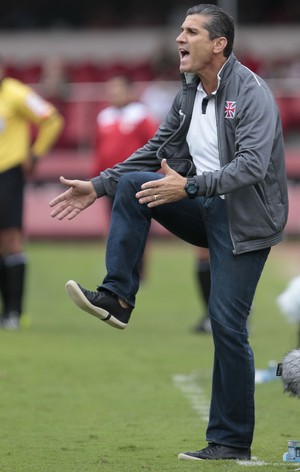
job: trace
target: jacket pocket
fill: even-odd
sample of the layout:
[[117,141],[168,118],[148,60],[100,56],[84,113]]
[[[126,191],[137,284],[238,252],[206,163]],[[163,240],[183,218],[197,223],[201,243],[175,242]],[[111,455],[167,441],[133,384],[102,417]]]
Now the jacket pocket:
[[174,170],[181,175],[186,177],[196,175],[196,168],[192,160],[188,158],[174,157],[170,157],[172,158],[167,158],[167,162],[170,167]]

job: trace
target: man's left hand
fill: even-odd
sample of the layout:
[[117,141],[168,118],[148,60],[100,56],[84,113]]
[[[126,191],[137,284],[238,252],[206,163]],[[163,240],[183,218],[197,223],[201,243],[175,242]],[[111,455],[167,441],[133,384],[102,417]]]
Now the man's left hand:
[[148,208],[152,208],[164,204],[178,201],[184,198],[187,198],[187,194],[184,188],[188,179],[182,176],[168,166],[166,159],[163,159],[161,165],[162,170],[165,175],[165,177],[161,179],[147,182],[142,185],[141,190],[135,195],[141,204],[147,204]]

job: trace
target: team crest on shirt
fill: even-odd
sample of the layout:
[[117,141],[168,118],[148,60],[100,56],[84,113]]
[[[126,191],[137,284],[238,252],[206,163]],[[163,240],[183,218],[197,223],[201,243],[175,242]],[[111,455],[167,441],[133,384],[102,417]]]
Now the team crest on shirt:
[[225,111],[224,109],[225,117],[225,118],[229,119],[233,119],[235,117],[236,109],[236,101],[226,101],[225,106]]

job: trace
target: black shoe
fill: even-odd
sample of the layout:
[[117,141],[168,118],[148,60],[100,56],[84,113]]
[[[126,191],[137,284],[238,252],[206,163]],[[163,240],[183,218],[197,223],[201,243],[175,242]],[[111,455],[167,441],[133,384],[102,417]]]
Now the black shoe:
[[72,279],[66,283],[66,290],[70,297],[77,306],[83,310],[114,327],[120,329],[126,328],[133,308],[131,307],[127,308],[123,308],[120,304],[116,295],[109,291],[100,288],[95,291],[90,291],[82,287],[74,281]]
[[178,459],[185,460],[227,460],[231,459],[240,460],[251,460],[251,453],[250,448],[241,448],[229,447],[221,445],[211,443],[205,448],[201,450],[193,452],[187,452],[178,454]]

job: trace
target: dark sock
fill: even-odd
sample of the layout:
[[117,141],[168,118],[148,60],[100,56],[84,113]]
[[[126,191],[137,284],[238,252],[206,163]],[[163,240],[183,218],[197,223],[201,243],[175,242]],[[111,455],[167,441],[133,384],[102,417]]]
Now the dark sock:
[[6,273],[4,261],[3,257],[1,255],[0,260],[0,292],[2,303],[2,315],[4,315],[7,310],[7,300],[8,302],[7,292]]
[[19,316],[21,316],[23,305],[23,300],[25,279],[26,259],[24,253],[18,253],[14,254],[10,254],[4,257],[5,276],[6,284],[6,292],[5,299],[6,297],[6,302],[5,313],[13,312],[17,312]]
[[198,260],[196,270],[197,282],[199,293],[205,305],[205,314],[204,318],[208,317],[208,304],[210,292],[211,285],[210,270],[210,262],[208,261]]

